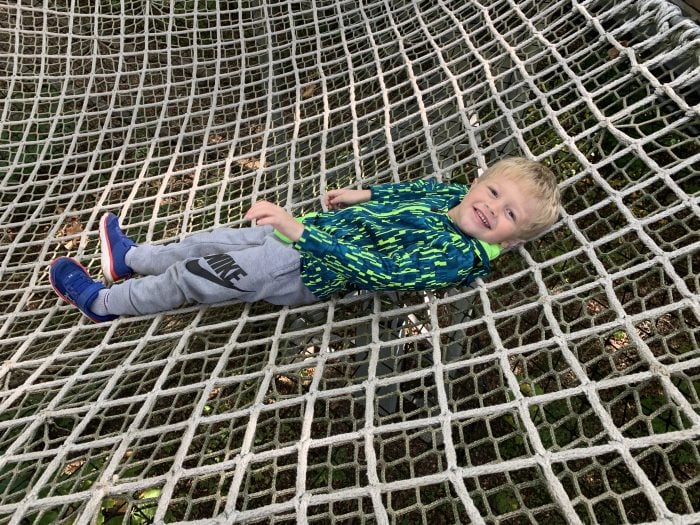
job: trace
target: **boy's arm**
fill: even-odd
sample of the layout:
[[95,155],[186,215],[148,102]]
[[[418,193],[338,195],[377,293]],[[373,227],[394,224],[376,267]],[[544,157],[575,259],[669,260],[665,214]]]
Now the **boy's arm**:
[[371,290],[412,289],[438,289],[461,283],[465,280],[478,260],[473,249],[462,250],[449,242],[442,243],[438,246],[411,246],[394,258],[344,242],[313,226],[306,226],[296,244],[298,249],[309,252],[321,259],[323,264],[336,273],[346,278],[349,282],[362,288]]
[[367,189],[360,190],[348,188],[327,191],[323,199],[327,209],[332,210],[342,209],[348,206],[372,200],[382,201],[390,198],[396,201],[411,199],[423,196],[434,189],[439,183],[432,179],[422,179],[409,182],[390,183],[374,185]]
[[324,197],[324,202],[328,210],[333,210],[342,209],[348,206],[368,201],[371,197],[371,190],[360,190],[348,188],[344,188],[327,191]]

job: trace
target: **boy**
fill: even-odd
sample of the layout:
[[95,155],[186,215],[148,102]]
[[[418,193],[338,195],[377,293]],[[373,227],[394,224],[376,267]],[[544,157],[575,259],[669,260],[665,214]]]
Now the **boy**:
[[235,229],[225,228],[194,234],[177,243],[165,245],[137,245],[122,232],[115,215],[106,213],[100,221],[101,261],[103,273],[108,284],[138,274],[145,276],[108,287],[92,279],[78,261],[65,257],[58,258],[50,266],[50,282],[57,293],[95,322],[111,321],[121,315],[139,315],[169,310],[188,303],[210,304],[233,300],[250,302],[262,300],[281,305],[305,304],[329,298],[333,293],[354,290],[437,290],[467,284],[490,271],[490,263],[502,250],[537,236],[557,220],[559,195],[554,174],[538,163],[520,157],[500,161],[485,172],[470,188],[459,184],[445,184],[430,180],[374,186],[366,190],[344,189],[328,191],[324,199],[328,212],[310,213],[296,220],[281,207],[259,200],[250,209],[244,218],[257,221],[257,227]]

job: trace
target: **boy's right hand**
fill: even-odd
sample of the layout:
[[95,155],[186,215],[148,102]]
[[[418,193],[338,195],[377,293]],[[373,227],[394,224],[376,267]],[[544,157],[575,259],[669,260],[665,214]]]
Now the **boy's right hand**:
[[345,208],[352,205],[367,201],[371,199],[371,189],[361,190],[346,188],[327,191],[324,197],[324,203],[328,210],[336,210]]

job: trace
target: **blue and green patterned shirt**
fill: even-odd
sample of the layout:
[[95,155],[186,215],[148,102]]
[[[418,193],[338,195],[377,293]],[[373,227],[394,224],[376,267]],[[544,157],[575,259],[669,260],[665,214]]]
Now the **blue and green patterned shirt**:
[[371,200],[341,210],[309,214],[298,219],[306,226],[295,246],[301,256],[301,276],[304,283],[316,297],[324,299],[337,292],[359,289],[375,291],[388,290],[436,290],[467,284],[489,272],[489,260],[495,258],[501,250],[499,246],[476,240],[460,231],[447,214],[448,210],[457,205],[469,190],[465,185],[442,183],[430,179],[411,182],[371,186]]

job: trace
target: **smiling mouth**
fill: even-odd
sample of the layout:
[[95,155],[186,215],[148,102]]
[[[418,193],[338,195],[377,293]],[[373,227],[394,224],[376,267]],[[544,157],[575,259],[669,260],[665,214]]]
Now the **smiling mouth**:
[[487,229],[490,229],[491,227],[489,222],[483,213],[479,210],[475,208],[474,209],[475,213],[480,220]]

